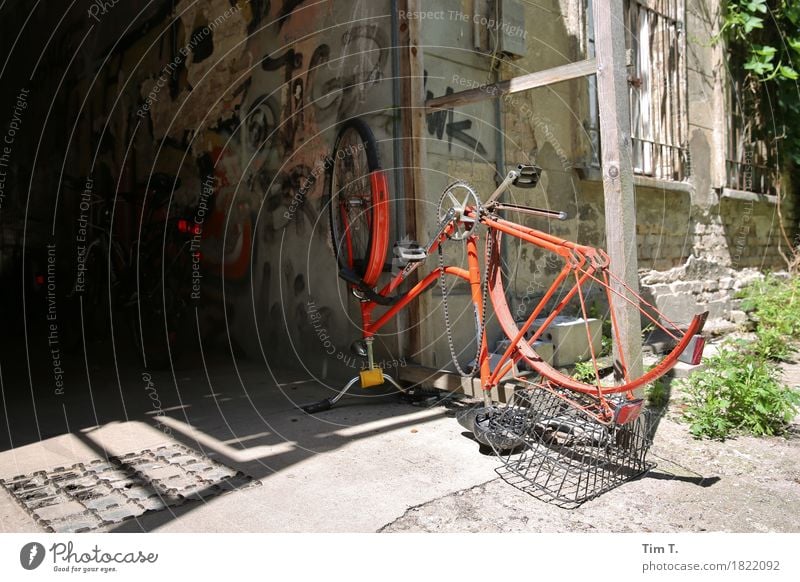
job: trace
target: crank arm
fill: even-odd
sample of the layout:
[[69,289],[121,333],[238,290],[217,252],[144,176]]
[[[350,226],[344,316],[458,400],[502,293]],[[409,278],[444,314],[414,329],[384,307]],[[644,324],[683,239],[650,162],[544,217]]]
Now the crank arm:
[[[455,208],[450,208],[442,220],[439,226],[440,227],[436,234],[433,236],[425,247],[426,256],[430,254],[437,242],[439,242],[446,232],[455,217]],[[409,263],[402,271],[402,277],[405,278],[415,271],[422,263],[422,261]]]

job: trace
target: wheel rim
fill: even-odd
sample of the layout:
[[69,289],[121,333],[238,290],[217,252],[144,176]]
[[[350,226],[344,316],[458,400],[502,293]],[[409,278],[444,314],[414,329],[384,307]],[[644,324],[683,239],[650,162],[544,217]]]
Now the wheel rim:
[[365,273],[370,252],[373,215],[373,206],[369,165],[364,144],[357,130],[353,128],[349,128],[342,133],[334,155],[331,186],[331,198],[336,254],[342,267],[349,268],[361,277]]

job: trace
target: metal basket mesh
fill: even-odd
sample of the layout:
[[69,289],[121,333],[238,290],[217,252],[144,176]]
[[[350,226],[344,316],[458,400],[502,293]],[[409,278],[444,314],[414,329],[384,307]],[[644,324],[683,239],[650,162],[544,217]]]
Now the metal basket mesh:
[[602,423],[591,413],[599,408],[599,401],[591,396],[571,392],[548,385],[527,383],[525,387],[517,389],[510,404],[496,412],[487,423],[488,441],[504,464],[497,471],[507,482],[538,498],[565,507],[575,507],[652,469],[654,465],[647,462],[646,457],[651,441],[648,429],[648,414],[645,410],[634,420],[624,425]]

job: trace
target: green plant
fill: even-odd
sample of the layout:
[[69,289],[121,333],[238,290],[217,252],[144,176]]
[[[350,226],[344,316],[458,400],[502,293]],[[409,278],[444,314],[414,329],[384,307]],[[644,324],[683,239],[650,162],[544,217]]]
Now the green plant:
[[787,337],[774,328],[759,328],[756,332],[757,341],[749,348],[758,356],[762,359],[777,361],[787,361],[796,350],[795,345],[789,341],[787,341]]
[[772,139],[783,139],[782,147],[789,158],[800,164],[800,102],[796,82],[800,76],[800,7],[796,0],[726,0],[722,28],[714,41],[725,39],[732,57],[731,68],[740,68],[749,90],[756,98],[755,110],[760,112],[763,120],[769,120],[764,129]]
[[779,380],[777,367],[752,351],[723,347],[718,354],[706,359],[706,368],[683,381],[687,399],[684,417],[689,423],[691,433],[698,438],[724,439],[734,434],[745,433],[756,436],[780,434],[794,417],[800,405],[800,393],[782,385]]
[[781,333],[795,339],[800,339],[800,278],[792,277],[787,279],[779,278],[774,275],[768,275],[762,280],[756,281],[738,292],[736,296],[742,299],[742,308],[746,311],[752,311],[759,327],[775,329]]
[[668,403],[670,394],[669,384],[664,378],[660,378],[647,386],[645,390],[645,396],[647,401],[650,406],[658,408],[664,407]]
[[595,369],[592,361],[587,361],[583,362],[575,362],[574,369],[572,377],[581,382],[595,382],[596,378]]
[[613,341],[610,335],[606,335],[604,334],[601,339],[601,345],[600,356],[606,356],[612,354],[613,345]]

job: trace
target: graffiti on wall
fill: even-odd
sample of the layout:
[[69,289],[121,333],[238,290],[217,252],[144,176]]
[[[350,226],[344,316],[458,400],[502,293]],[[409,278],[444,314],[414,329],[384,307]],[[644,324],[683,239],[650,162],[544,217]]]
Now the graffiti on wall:
[[[174,207],[195,207],[207,188],[210,192],[203,211],[201,252],[204,284],[220,287],[233,283],[253,283],[229,286],[225,301],[233,301],[255,288],[269,306],[257,311],[265,316],[275,310],[276,286],[287,283],[276,276],[279,244],[286,238],[296,246],[313,245],[316,257],[328,252],[327,219],[320,220],[324,208],[324,162],[330,151],[338,123],[350,117],[384,109],[390,98],[374,98],[386,77],[390,51],[388,18],[371,19],[381,8],[361,0],[349,3],[259,0],[211,0],[203,3],[181,0],[170,10],[157,12],[145,30],[122,40],[109,57],[115,65],[102,68],[104,77],[91,87],[86,80],[74,85],[73,103],[90,93],[82,120],[80,160],[96,159],[96,166],[85,173],[105,173],[110,190],[119,185],[127,192],[144,191],[149,175],[160,172],[179,177],[181,186],[174,192]],[[299,290],[300,267],[296,264],[291,289]],[[107,121],[98,113],[109,110],[109,103],[115,104]],[[286,305],[289,320],[296,310]]]
[[[456,120],[454,110],[451,108],[432,112],[426,115],[426,124],[429,135],[434,135],[441,140],[446,136],[449,150],[452,151],[453,141],[458,141],[481,156],[485,156],[487,152],[482,143],[468,133],[473,124],[471,119]],[[435,95],[431,90],[427,89],[428,73],[424,71],[424,80],[426,88],[426,100],[434,99]],[[454,88],[447,86],[444,95],[450,95],[454,93]]]

